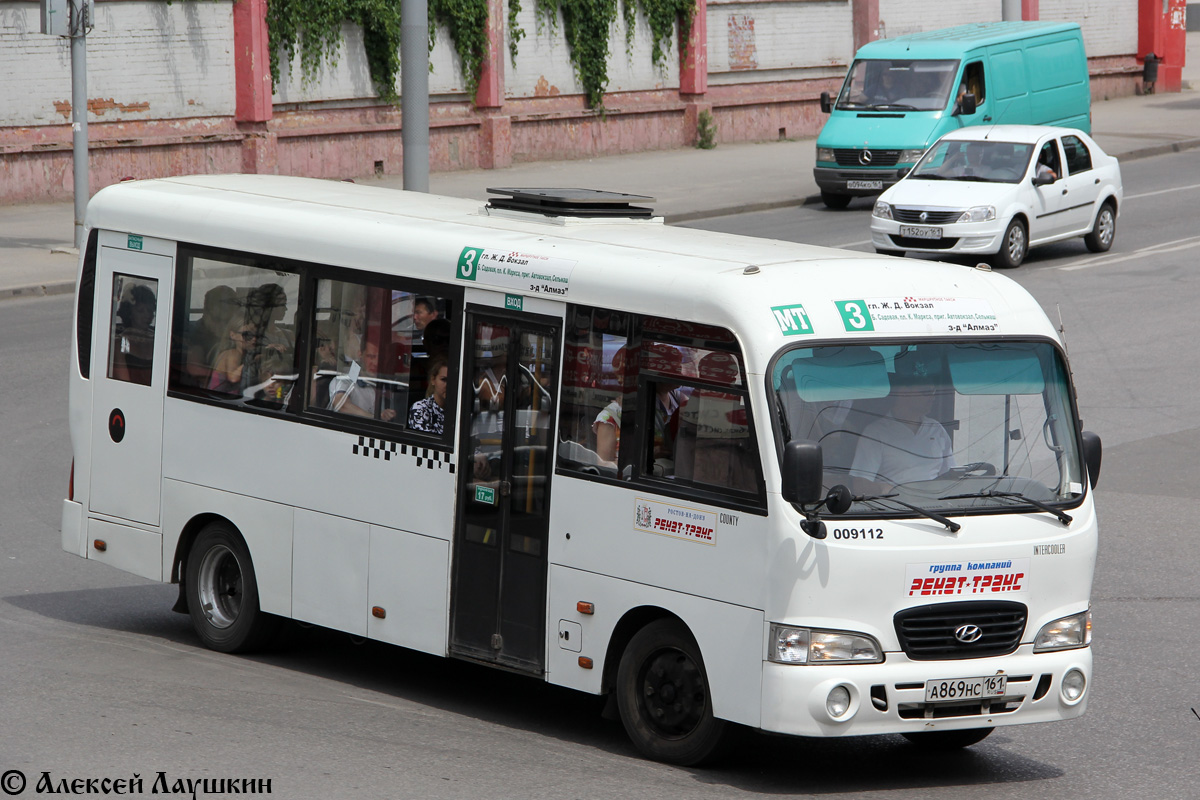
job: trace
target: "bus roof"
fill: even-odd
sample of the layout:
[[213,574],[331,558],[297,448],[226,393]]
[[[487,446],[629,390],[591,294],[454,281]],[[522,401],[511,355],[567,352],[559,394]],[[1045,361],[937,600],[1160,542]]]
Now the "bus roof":
[[[797,341],[847,338],[847,325],[835,303],[840,300],[911,298],[983,303],[996,313],[999,334],[1057,336],[1038,304],[1022,287],[999,273],[931,261],[891,258],[796,243],[667,226],[660,219],[579,220],[486,209],[477,201],[318,179],[255,175],[224,175],[169,178],[122,183],[102,189],[89,203],[86,227],[484,289],[535,297],[535,292],[458,280],[457,265],[465,247],[531,255],[570,267],[566,301],[723,326],[739,332],[750,372],[761,372],[779,347]],[[803,306],[813,334],[785,333],[773,309]],[[932,335],[963,335],[959,332],[933,330]]]
[[857,59],[944,59],[961,58],[966,51],[979,47],[1003,43],[1033,36],[1080,30],[1078,23],[1043,21],[1003,21],[997,22],[974,23],[936,30],[920,32],[871,42],[862,46],[856,55]]

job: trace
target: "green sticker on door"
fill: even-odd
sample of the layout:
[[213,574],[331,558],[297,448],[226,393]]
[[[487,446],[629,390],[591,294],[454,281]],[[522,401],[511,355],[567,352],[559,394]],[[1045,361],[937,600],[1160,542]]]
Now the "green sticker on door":
[[495,489],[491,487],[478,484],[475,488],[475,502],[491,505],[495,505]]

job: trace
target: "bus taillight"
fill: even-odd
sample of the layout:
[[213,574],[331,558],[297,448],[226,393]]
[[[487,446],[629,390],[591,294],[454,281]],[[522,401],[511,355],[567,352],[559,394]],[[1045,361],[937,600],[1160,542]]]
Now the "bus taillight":
[[72,460],[70,471],[68,491],[68,499],[73,501],[74,495],[74,460]]

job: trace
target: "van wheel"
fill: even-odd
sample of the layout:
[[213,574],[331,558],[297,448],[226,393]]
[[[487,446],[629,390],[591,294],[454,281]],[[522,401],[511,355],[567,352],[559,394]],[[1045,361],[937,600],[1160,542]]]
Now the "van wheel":
[[851,202],[853,196],[847,195],[834,194],[826,191],[821,191],[821,200],[826,206],[832,209],[845,209]]
[[998,268],[1015,268],[1021,265],[1026,257],[1028,244],[1027,233],[1024,223],[1018,219],[1013,219],[1008,226],[1003,237],[1000,250],[993,259],[993,263]]
[[248,549],[238,531],[226,522],[212,522],[202,530],[191,547],[187,563],[186,586],[189,613],[198,636],[206,647],[217,651],[231,653],[253,650],[265,643],[277,630],[280,619],[260,611],[256,578]]
[[986,728],[943,731],[929,731],[901,734],[911,743],[923,749],[930,751],[948,751],[960,749],[976,744],[992,733],[993,727]]
[[619,713],[627,733],[638,750],[648,758],[684,766],[699,764],[717,752],[726,734],[726,723],[713,717],[711,697],[702,659],[694,639],[681,623],[670,619],[662,619],[649,624],[634,635],[625,650],[618,669],[616,689]]
[[1094,253],[1105,252],[1111,248],[1115,235],[1115,212],[1111,202],[1106,202],[1099,210],[1092,230],[1083,237],[1089,251]]

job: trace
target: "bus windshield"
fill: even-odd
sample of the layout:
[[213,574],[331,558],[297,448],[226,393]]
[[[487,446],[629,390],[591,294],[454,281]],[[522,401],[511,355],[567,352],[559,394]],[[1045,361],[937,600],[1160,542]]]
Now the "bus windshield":
[[776,359],[771,377],[781,441],[806,440],[821,444],[826,490],[838,484],[847,486],[856,497],[871,498],[890,494],[890,498],[856,500],[848,513],[867,515],[912,515],[897,500],[943,514],[974,511],[1009,511],[1023,504],[1070,504],[1082,497],[1084,479],[1066,370],[1058,350],[1048,342],[990,341],[959,341],[911,344],[848,345],[787,349]]
[[958,60],[900,60],[875,59],[855,61],[849,71],[836,105],[839,110],[879,110],[930,111],[946,109],[951,98],[951,92],[959,64]]

